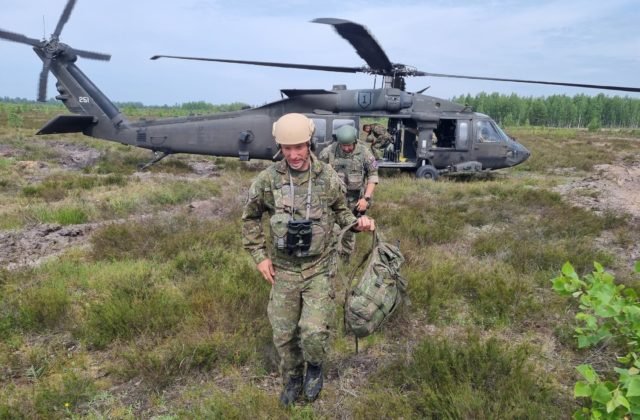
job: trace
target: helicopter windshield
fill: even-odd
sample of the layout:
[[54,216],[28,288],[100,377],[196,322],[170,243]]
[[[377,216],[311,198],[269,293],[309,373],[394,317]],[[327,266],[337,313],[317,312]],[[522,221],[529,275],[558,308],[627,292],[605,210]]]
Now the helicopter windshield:
[[510,136],[505,132],[504,132],[500,126],[496,125],[495,126],[498,131],[502,136],[502,137],[508,141],[508,140],[512,140],[511,136]]
[[508,137],[488,120],[480,120],[476,122],[476,138],[478,142],[488,142],[486,143],[495,142],[505,142]]

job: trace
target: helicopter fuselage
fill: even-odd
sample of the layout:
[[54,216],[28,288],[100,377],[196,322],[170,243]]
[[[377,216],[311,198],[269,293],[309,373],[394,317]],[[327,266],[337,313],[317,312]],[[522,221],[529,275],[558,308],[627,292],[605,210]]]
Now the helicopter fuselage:
[[[282,90],[286,98],[256,108],[217,114],[130,122],[75,64],[75,57],[62,53],[51,62],[51,70],[57,79],[58,98],[74,115],[58,116],[43,127],[38,134],[81,132],[87,135],[147,149],[167,155],[177,153],[184,153],[236,157],[244,161],[252,159],[277,159],[277,149],[271,133],[273,122],[286,113],[293,112],[304,113],[315,121],[316,131],[312,139],[316,152],[331,144],[336,130],[346,123],[360,129],[360,118],[386,118],[386,126],[393,138],[393,146],[378,163],[380,167],[415,169],[429,164],[441,172],[454,171],[468,162],[474,162],[473,170],[496,169],[513,166],[525,160],[530,154],[523,146],[507,136],[488,116],[473,112],[464,106],[445,100],[421,94],[405,92],[395,88],[348,90],[343,87],[336,87],[332,90]],[[477,142],[477,133],[481,124],[492,126],[495,135],[490,142]],[[44,54],[33,48],[42,58]]]

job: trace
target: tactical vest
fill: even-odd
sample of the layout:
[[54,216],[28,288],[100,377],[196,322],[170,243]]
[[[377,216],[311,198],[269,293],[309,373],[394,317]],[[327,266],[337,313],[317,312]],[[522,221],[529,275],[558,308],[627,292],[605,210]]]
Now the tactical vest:
[[[311,257],[317,257],[323,254],[331,242],[334,219],[333,213],[328,210],[328,198],[324,193],[325,181],[320,174],[316,174],[313,170],[309,171],[309,180],[301,185],[294,185],[292,203],[291,187],[288,173],[282,174],[273,167],[270,178],[271,184],[271,191],[265,190],[265,194],[273,194],[274,213],[270,218],[270,226],[274,249],[278,258],[285,259]],[[307,203],[309,204],[308,218],[311,222],[312,235],[309,249],[303,254],[299,253],[290,256],[285,250],[287,237],[288,225],[289,220],[302,220],[307,218]],[[311,191],[309,195],[309,182],[311,182]]]
[[363,160],[363,152],[358,148],[362,147],[357,143],[352,153],[352,157],[337,156],[338,143],[331,146],[329,157],[329,163],[338,174],[340,178],[345,184],[347,191],[347,197],[351,199],[356,198],[360,198],[364,192],[367,173],[366,167]]

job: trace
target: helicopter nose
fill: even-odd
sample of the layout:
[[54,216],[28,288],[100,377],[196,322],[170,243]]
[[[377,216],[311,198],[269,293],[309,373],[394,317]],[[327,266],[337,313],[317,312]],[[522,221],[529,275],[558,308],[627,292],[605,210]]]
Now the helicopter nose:
[[521,144],[516,142],[514,142],[511,149],[509,158],[511,165],[509,166],[515,166],[525,161],[530,157],[531,153],[528,149]]

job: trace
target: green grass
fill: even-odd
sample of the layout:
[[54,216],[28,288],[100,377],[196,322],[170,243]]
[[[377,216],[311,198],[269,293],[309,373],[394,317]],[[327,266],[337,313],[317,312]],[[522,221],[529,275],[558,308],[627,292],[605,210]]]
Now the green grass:
[[[561,418],[566,407],[572,405],[568,398],[558,399],[558,389],[554,389],[545,373],[536,371],[527,361],[532,349],[522,345],[511,348],[505,343],[493,338],[481,342],[477,336],[471,335],[457,340],[445,339],[425,340],[415,349],[410,359],[397,361],[380,370],[372,380],[373,389],[357,400],[354,411],[356,418],[394,418],[398,416],[407,418],[538,418],[542,412],[545,418]],[[390,389],[403,390],[390,394],[384,392]]]
[[87,209],[85,208],[73,205],[66,206],[62,206],[57,208],[52,208],[44,206],[37,206],[31,213],[36,220],[41,223],[57,223],[63,225],[70,225],[87,223],[89,220],[89,215]]
[[[0,158],[0,229],[18,228],[34,223],[75,224],[113,220],[93,230],[87,243],[34,268],[0,271],[0,417],[46,418],[532,418],[543,412],[547,418],[568,418],[575,408],[572,393],[575,361],[588,356],[577,351],[571,332],[571,308],[549,291],[549,280],[567,259],[580,271],[590,270],[595,259],[620,271],[629,263],[624,255],[640,240],[633,219],[607,213],[600,215],[572,206],[552,188],[562,182],[562,171],[578,172],[638,153],[637,139],[628,134],[528,128],[515,133],[535,153],[529,162],[489,179],[470,181],[415,182],[413,175],[398,173],[382,177],[370,212],[389,241],[398,241],[406,259],[402,272],[409,281],[409,302],[383,330],[360,341],[360,354],[354,355],[353,340],[337,326],[329,349],[325,390],[318,402],[285,410],[278,405],[277,363],[266,313],[270,289],[242,248],[240,234],[241,199],[261,165],[245,165],[234,159],[210,158],[220,172],[215,178],[195,177],[188,156],[171,156],[144,174],[135,174],[137,164],[150,159],[146,151],[74,136],[37,139],[3,132],[1,141],[17,151],[13,158]],[[80,171],[59,170],[59,155],[48,145],[51,140],[71,142],[100,151],[99,162]],[[206,199],[217,205],[210,215],[192,214],[186,203]],[[19,168],[19,160],[43,160],[51,169],[44,175]],[[370,235],[358,235],[357,252],[351,263],[357,263],[370,244]],[[640,281],[624,271],[615,277],[635,289]],[[601,247],[607,237],[617,249]]]

